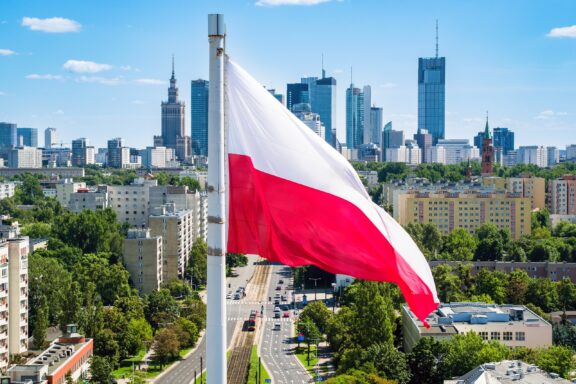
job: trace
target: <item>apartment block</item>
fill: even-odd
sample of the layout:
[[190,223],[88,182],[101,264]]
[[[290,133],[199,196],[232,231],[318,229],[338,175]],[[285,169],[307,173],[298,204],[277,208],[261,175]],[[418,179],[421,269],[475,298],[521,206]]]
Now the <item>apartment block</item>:
[[8,166],[12,168],[42,168],[42,150],[34,147],[20,147],[12,149],[8,152]]
[[552,325],[523,305],[498,305],[494,304],[461,302],[445,304],[441,303],[437,310],[427,317],[428,328],[411,312],[407,305],[402,305],[402,321],[404,340],[404,350],[409,353],[422,337],[432,337],[438,340],[447,340],[457,334],[465,334],[473,331],[485,340],[495,340],[509,347],[545,348],[552,345]]
[[78,213],[85,209],[94,211],[100,209],[104,209],[108,207],[108,188],[105,184],[94,189],[82,188],[71,194],[68,205],[68,210]]
[[9,256],[8,277],[9,281],[8,288],[8,302],[9,306],[8,310],[9,340],[9,352],[11,355],[20,354],[27,351],[28,329],[28,265],[29,243],[28,237],[21,237],[8,240]]
[[77,333],[77,327],[74,323],[67,326],[67,332],[50,345],[51,346],[26,364],[18,364],[11,367],[8,371],[8,375],[13,383],[28,382],[36,384],[63,384],[67,382],[66,376],[69,375],[74,382],[86,382],[89,377],[90,363],[90,359],[93,354],[93,340],[85,337]]
[[163,262],[162,268],[163,274],[163,281],[168,282],[174,279],[183,278],[194,239],[193,236],[193,218],[194,214],[193,210],[176,210],[175,204],[167,204],[160,207],[154,208],[149,218],[150,236],[162,236]]
[[5,371],[8,365],[9,359],[9,351],[8,347],[9,343],[8,332],[9,317],[8,306],[9,284],[9,249],[7,241],[3,240],[0,243],[0,370]]
[[565,175],[559,179],[549,180],[548,189],[549,197],[549,210],[551,214],[564,215],[576,215],[576,176]]
[[83,182],[75,182],[70,178],[64,178],[59,181],[55,186],[56,192],[56,198],[60,204],[64,207],[68,207],[70,200],[71,194],[75,193],[80,189],[86,189],[86,184]]
[[114,185],[108,186],[108,206],[117,213],[117,220],[121,223],[125,222],[131,225],[139,227],[146,227],[148,223],[148,218],[150,211],[150,207],[149,190],[151,186],[157,186],[157,181],[139,178],[129,185]]
[[506,179],[506,189],[508,192],[518,194],[523,197],[529,198],[531,201],[531,209],[542,209],[546,208],[545,180],[544,178],[527,176],[510,178]]
[[150,229],[130,229],[126,239],[124,239],[123,256],[124,263],[128,271],[135,286],[138,290],[140,294],[148,294],[159,289],[163,281],[163,242],[162,236],[150,236]]
[[12,182],[3,182],[5,183],[0,183],[0,200],[5,198],[14,196],[15,190],[15,184]]

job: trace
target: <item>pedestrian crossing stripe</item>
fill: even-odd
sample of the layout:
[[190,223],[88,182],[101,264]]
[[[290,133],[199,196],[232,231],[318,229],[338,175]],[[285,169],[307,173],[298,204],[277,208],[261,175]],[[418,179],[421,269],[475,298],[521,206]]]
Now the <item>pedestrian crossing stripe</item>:
[[[293,320],[290,318],[280,318],[268,317],[262,318],[258,317],[259,320],[267,322],[290,322]],[[244,317],[227,317],[228,321],[247,321],[248,319]]]
[[[244,305],[273,305],[274,303],[275,302],[267,301],[252,301],[232,300],[227,300],[227,304]],[[289,305],[288,302],[281,302],[280,306],[281,305]]]

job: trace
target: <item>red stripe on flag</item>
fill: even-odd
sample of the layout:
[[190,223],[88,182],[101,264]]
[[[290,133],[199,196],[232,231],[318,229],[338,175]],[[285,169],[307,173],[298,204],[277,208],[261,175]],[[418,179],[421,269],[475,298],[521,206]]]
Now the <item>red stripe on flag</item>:
[[361,279],[393,282],[399,286],[413,313],[422,320],[437,307],[431,291],[404,259],[396,253],[392,245],[357,206],[339,197],[257,170],[248,156],[229,154],[229,184],[230,190],[228,252],[256,254],[269,260],[292,266],[312,264],[328,272],[350,275]]

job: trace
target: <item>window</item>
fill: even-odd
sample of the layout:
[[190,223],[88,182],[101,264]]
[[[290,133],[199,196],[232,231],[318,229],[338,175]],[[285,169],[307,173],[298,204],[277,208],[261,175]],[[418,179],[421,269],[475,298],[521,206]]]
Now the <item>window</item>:
[[516,332],[515,335],[515,340],[518,341],[524,341],[525,339],[525,332]]
[[511,332],[505,331],[507,332],[503,332],[503,340],[506,341],[511,341],[512,339],[512,332]]
[[491,340],[500,340],[500,332],[491,332]]
[[480,331],[479,333],[480,337],[484,340],[488,340],[488,332],[484,331]]

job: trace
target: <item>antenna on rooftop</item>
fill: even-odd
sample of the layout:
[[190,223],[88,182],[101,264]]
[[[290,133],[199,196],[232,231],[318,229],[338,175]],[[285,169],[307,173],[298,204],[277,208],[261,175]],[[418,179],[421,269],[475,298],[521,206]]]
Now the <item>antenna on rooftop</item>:
[[325,77],[324,61],[324,55],[322,52],[322,79],[326,78]]
[[436,48],[435,50],[436,54],[436,58],[438,58],[438,49],[439,51],[438,42],[438,19],[436,19]]

